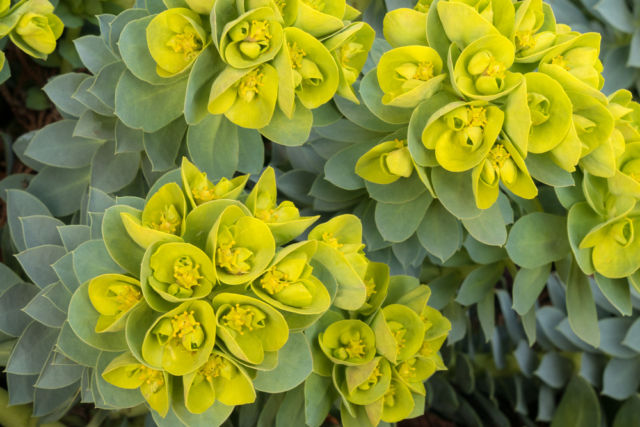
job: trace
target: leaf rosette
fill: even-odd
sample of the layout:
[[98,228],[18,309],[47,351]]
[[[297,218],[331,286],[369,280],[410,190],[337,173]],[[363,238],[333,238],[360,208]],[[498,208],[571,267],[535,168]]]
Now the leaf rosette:
[[145,334],[141,350],[142,357],[151,366],[165,371],[173,375],[180,376],[193,372],[206,362],[214,346],[216,335],[216,317],[210,304],[205,301],[198,300],[185,302],[157,318]]
[[171,8],[160,13],[152,19],[146,29],[146,36],[149,52],[157,65],[156,70],[159,76],[167,78],[172,77],[185,71],[191,67],[198,56],[204,49],[208,41],[208,37],[202,26],[202,22],[198,13],[186,8]]
[[268,354],[277,351],[284,346],[288,339],[289,331],[287,324],[283,316],[274,308],[258,299],[249,296],[222,292],[213,297],[213,307],[215,308],[218,327],[217,331],[219,339],[224,343],[227,350],[234,356],[245,363],[252,365],[260,365]]

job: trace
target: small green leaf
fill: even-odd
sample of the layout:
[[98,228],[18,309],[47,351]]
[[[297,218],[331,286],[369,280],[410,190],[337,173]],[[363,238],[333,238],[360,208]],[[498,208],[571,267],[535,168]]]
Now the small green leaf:
[[564,258],[570,250],[566,227],[566,218],[541,212],[534,212],[520,218],[511,229],[506,246],[507,253],[516,264],[526,268],[535,268]]
[[515,277],[513,287],[513,307],[516,312],[524,317],[533,307],[538,297],[544,288],[551,270],[551,264],[546,264],[537,268],[529,269],[523,268],[518,271]]
[[473,270],[465,279],[460,287],[456,301],[467,306],[480,302],[487,294],[491,292],[494,286],[501,277],[505,266],[501,263],[496,263],[479,267]]
[[460,247],[462,240],[462,230],[458,221],[454,216],[445,209],[439,201],[434,201],[429,207],[422,222],[417,229],[417,235],[420,242],[425,249],[430,253],[440,258],[443,262],[450,258]]
[[588,278],[582,272],[575,261],[571,263],[567,287],[567,307],[568,317],[571,328],[581,339],[595,347],[598,347],[600,343],[600,333],[596,309]]

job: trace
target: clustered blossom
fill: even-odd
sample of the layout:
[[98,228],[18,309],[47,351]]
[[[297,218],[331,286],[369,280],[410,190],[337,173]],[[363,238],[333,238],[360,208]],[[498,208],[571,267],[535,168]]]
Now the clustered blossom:
[[282,115],[288,119],[292,119],[331,100],[336,93],[358,103],[352,87],[359,75],[374,40],[374,31],[367,23],[350,21],[360,14],[343,0],[316,2],[308,0],[291,0],[251,4],[226,0],[215,1],[187,1],[189,8],[174,7],[161,12],[150,21],[146,31],[148,48],[157,65],[156,70],[159,76],[168,78],[189,72],[199,55],[212,55],[219,66],[210,88],[208,111],[212,114],[223,114],[232,122],[243,127],[257,129],[266,128],[271,122],[273,117]]
[[[383,54],[374,73],[379,87],[379,106],[371,110],[384,120],[389,108],[415,109],[409,125],[422,133],[404,140],[383,142],[363,155],[356,166],[356,173],[368,181],[385,184],[410,175],[418,168],[422,179],[429,188],[428,175],[433,168],[441,168],[450,173],[464,173],[479,209],[487,209],[496,202],[501,185],[515,195],[527,199],[535,198],[539,192],[528,168],[528,157],[533,156],[547,168],[601,178],[610,182],[611,192],[627,191],[638,181],[626,172],[635,155],[634,144],[637,139],[636,105],[627,91],[619,91],[607,98],[600,91],[603,85],[602,65],[599,59],[600,35],[596,33],[582,34],[556,22],[550,6],[541,0],[469,2],[442,0],[437,2],[421,1],[412,9],[395,9],[385,16],[384,35],[393,48]],[[399,22],[413,22],[410,30]]]
[[[254,402],[257,394],[252,381],[257,371],[272,370],[291,333],[303,331],[322,348],[313,354],[314,363],[336,364],[321,374],[334,377],[349,417],[357,417],[354,407],[380,406],[386,408],[371,423],[405,418],[415,405],[411,392],[424,395],[423,382],[438,369],[445,369],[438,352],[450,328],[449,322],[426,304],[430,292],[426,286],[389,276],[389,266],[368,260],[363,251],[361,222],[353,215],[338,216],[309,230],[308,240],[293,242],[320,217],[303,217],[290,201],[278,202],[274,169],[267,168],[248,194],[243,191],[249,177],[224,178],[214,183],[185,158],[180,169],[179,182],[166,182],[150,194],[141,211],[120,203],[104,211],[103,236],[107,252],[129,274],[111,273],[98,275],[83,285],[78,292],[87,294],[91,312],[96,313],[95,335],[125,334],[128,350],[113,359],[100,374],[108,382],[120,388],[139,389],[149,406],[164,418],[178,398],[189,412],[200,415],[217,402],[230,406]],[[395,286],[407,294],[396,301],[387,301],[387,289]],[[352,376],[360,381],[354,390],[351,386]],[[181,389],[180,397],[172,390]]]

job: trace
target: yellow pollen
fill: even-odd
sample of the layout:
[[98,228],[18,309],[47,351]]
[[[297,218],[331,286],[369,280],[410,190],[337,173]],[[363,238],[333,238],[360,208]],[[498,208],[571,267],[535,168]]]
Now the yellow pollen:
[[151,228],[167,233],[171,234],[175,234],[178,228],[181,223],[181,219],[177,211],[173,205],[166,205],[160,213],[160,217],[158,222],[151,222]]
[[366,381],[357,387],[361,390],[368,390],[373,386],[374,386],[378,383],[379,379],[382,375],[379,368],[379,363],[378,363]]
[[391,407],[395,406],[395,401],[396,389],[395,384],[391,383],[388,390],[384,396],[384,405],[387,406]]
[[255,316],[255,312],[249,309],[242,307],[238,304],[236,304],[235,307],[232,307],[227,314],[223,316],[222,320],[224,325],[239,332],[240,335],[243,335],[246,329],[253,332],[253,326],[252,326]]
[[348,344],[344,348],[350,359],[351,358],[361,358],[365,356],[366,345],[364,343],[362,339],[351,339]]
[[164,377],[161,371],[155,370],[142,365],[141,365],[138,371],[138,378],[147,384],[151,386],[152,393],[155,393],[161,389],[164,385]]
[[194,286],[199,285],[199,280],[203,278],[199,271],[200,265],[196,263],[188,256],[183,256],[174,262],[174,277],[177,283],[183,288],[190,289]]
[[234,368],[232,364],[222,356],[216,354],[212,355],[202,368],[200,368],[199,373],[204,376],[207,381],[211,382],[214,378],[221,377],[227,379],[231,379]]
[[344,65],[348,65],[352,58],[358,54],[364,51],[362,44],[355,42],[348,41],[344,43],[340,48],[339,54],[340,62]]
[[264,75],[261,71],[261,67],[258,67],[250,72],[241,79],[239,84],[238,91],[238,95],[247,101],[252,101],[255,96],[260,92],[260,88],[264,85],[263,81]]
[[254,42],[266,42],[272,38],[270,31],[269,21],[263,20],[262,21],[252,20],[249,33],[245,41]]
[[174,338],[182,338],[188,334],[195,332],[196,328],[200,326],[199,322],[195,320],[194,315],[194,310],[190,311],[186,311],[180,314],[174,316],[171,320],[172,327],[173,331],[172,336]]
[[117,308],[119,312],[125,312],[139,301],[140,301],[142,295],[139,288],[126,284],[120,283],[109,286],[108,291],[108,295],[113,297],[118,304]]
[[502,144],[496,144],[491,150],[489,154],[489,160],[494,168],[497,170],[500,170],[504,164],[511,156],[507,150],[506,150]]
[[553,65],[557,65],[566,70],[569,71],[570,68],[562,55],[558,55],[553,58],[552,57],[551,64]]
[[323,11],[325,7],[325,2],[322,0],[303,0],[303,2],[312,8],[319,11]]
[[368,278],[370,279],[365,280],[366,296],[367,300],[374,294],[376,293],[375,286],[375,282],[373,278]]
[[298,46],[296,42],[288,43],[289,52],[291,60],[291,64],[293,69],[300,69],[302,66],[302,62],[303,58],[307,55],[303,49]]
[[185,29],[185,32],[176,34],[165,44],[176,53],[184,53],[185,60],[192,60],[202,48],[202,43],[195,32]]
[[496,58],[491,57],[489,64],[482,74],[482,75],[494,77],[499,78],[505,78],[506,69],[505,65],[501,62],[494,59]]
[[415,359],[411,359],[411,360],[406,361],[401,364],[398,369],[398,374],[402,377],[408,379],[415,378],[416,374],[415,373],[416,369],[413,365],[415,364]]
[[251,265],[248,261],[251,256],[253,255],[251,251],[242,247],[234,247],[237,243],[232,240],[227,243],[220,243],[216,251],[216,260],[217,266],[224,269],[231,274],[236,274],[236,275],[248,273],[251,269]]
[[533,35],[533,31],[528,30],[526,31],[517,31],[515,35],[515,43],[518,50],[525,49],[534,48],[536,44],[536,40]]
[[434,68],[432,63],[428,61],[424,62],[417,63],[417,67],[413,78],[423,81],[427,81],[434,77]]
[[276,266],[273,266],[266,272],[260,280],[260,284],[271,296],[279,292],[291,284],[288,280],[288,275],[276,269]]
[[322,234],[322,240],[326,243],[333,248],[337,249],[341,248],[344,244],[339,243],[337,239],[332,235],[334,234],[330,232],[326,232]]
[[470,127],[480,127],[484,128],[486,126],[487,122],[486,110],[485,107],[481,107],[470,106],[467,107],[468,125]]

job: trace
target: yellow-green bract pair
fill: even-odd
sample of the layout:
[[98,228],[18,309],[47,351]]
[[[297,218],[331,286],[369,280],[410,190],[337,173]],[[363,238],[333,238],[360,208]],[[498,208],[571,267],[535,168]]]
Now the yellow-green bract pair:
[[[602,87],[602,65],[598,58],[600,38],[596,33],[580,34],[556,23],[551,8],[540,0],[471,2],[442,0],[435,2],[419,2],[414,9],[396,9],[385,17],[384,34],[394,48],[382,55],[375,73],[381,94],[377,113],[384,121],[386,112],[396,109],[415,109],[410,126],[421,132],[418,139],[384,141],[361,157],[356,167],[356,173],[365,179],[378,184],[386,184],[419,170],[421,179],[428,185],[428,168],[441,167],[452,173],[471,172],[471,185],[478,208],[487,209],[497,201],[500,183],[516,195],[530,200],[538,194],[525,161],[530,152],[535,154],[540,162],[572,172],[578,164],[590,173],[600,176],[611,176],[616,168],[614,158],[619,149],[618,136],[611,133],[612,121],[607,99],[599,91]],[[416,24],[410,29],[399,24],[404,19]]]
[[381,421],[397,422],[409,417],[415,409],[421,413],[423,406],[420,399],[426,394],[423,383],[437,370],[446,369],[438,352],[445,340],[451,327],[450,322],[437,311],[427,305],[431,290],[425,285],[418,286],[417,280],[406,276],[394,276],[388,284],[394,295],[389,297],[383,292],[384,305],[372,316],[357,315],[340,321],[339,317],[318,334],[318,342],[322,353],[314,354],[318,359],[315,370],[318,374],[332,377],[335,386],[341,397],[341,417],[344,426],[368,425],[375,426]]
[[[351,85],[355,82],[363,66],[374,39],[374,31],[365,23],[348,23],[359,14],[342,0],[318,2],[292,0],[286,1],[240,2],[220,0],[215,2],[203,1],[186,2],[192,8],[171,8],[155,16],[147,28],[147,41],[150,52],[157,64],[157,73],[163,77],[171,77],[189,70],[199,55],[213,55],[219,65],[210,92],[208,109],[211,114],[223,114],[234,123],[243,127],[260,129],[269,125],[274,115],[283,114],[289,119],[309,115],[308,111],[328,102],[336,93],[358,102]],[[205,22],[203,14],[209,15],[210,23]],[[207,47],[211,42],[216,49]]]
[[[56,49],[56,41],[62,34],[65,25],[53,12],[55,7],[47,0],[21,0],[12,6],[10,0],[0,0],[0,38],[8,35],[13,43],[26,53],[33,57],[44,59]],[[0,70],[4,65],[5,56],[1,53],[0,62]]]

